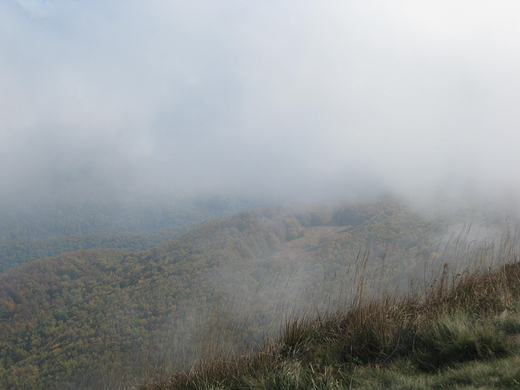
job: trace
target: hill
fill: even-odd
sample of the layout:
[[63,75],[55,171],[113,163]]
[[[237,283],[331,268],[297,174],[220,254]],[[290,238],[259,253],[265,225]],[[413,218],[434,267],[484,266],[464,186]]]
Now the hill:
[[134,252],[148,250],[162,242],[171,240],[207,221],[265,205],[264,201],[257,199],[227,196],[207,196],[180,200],[158,199],[154,201],[141,199],[130,201],[90,201],[72,200],[57,202],[45,201],[35,204],[0,204],[0,273],[41,258],[52,256],[65,252],[84,249],[111,248]]
[[[201,363],[189,372],[181,372],[162,382],[142,386],[139,390],[252,389],[256,390],[307,389],[333,390],[338,389],[510,389],[520,387],[520,311],[520,268],[517,236],[514,243],[508,242],[487,258],[506,255],[506,260],[514,261],[490,270],[475,270],[464,275],[451,275],[445,266],[442,276],[429,290],[407,294],[402,296],[386,295],[321,315],[309,315],[288,321],[280,338],[266,345],[260,352],[242,356],[223,356]],[[478,252],[471,252],[472,257],[478,256]]]
[[197,359],[209,360],[222,353],[236,356],[251,350],[260,350],[296,310],[324,309],[355,295],[364,299],[378,294],[389,286],[393,289],[409,280],[408,276],[424,271],[424,264],[436,261],[440,235],[447,229],[442,223],[423,218],[392,198],[379,201],[286,209],[276,208],[246,212],[209,222],[148,251],[132,253],[108,249],[82,250],[32,262],[0,276],[0,386],[4,388],[63,389],[125,387],[148,378],[159,379],[168,373],[191,367]]
[[99,234],[109,234],[125,232],[150,232],[171,227],[184,225],[196,221],[200,222],[232,215],[242,211],[266,206],[266,200],[248,197],[208,195],[199,197],[179,198],[158,197],[154,198],[116,199],[111,198],[103,199],[94,196],[91,200],[79,198],[60,198],[60,200],[52,200],[44,198],[37,202],[26,203],[22,201],[0,202],[0,240],[20,240],[43,239],[70,236],[81,236]]
[[43,239],[15,240],[0,240],[0,274],[20,266],[42,258],[49,257],[63,253],[86,249],[107,248],[118,249],[127,252],[138,252],[148,250],[163,242],[172,240],[202,223],[193,222],[185,225],[177,226],[150,232],[143,232],[137,233],[131,232],[127,232],[107,234],[102,233],[77,236],[67,236]]

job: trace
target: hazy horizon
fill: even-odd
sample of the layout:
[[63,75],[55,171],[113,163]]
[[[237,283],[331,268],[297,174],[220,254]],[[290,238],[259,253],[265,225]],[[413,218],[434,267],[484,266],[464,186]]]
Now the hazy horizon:
[[352,193],[389,192],[413,198],[440,194],[457,198],[484,196],[506,196],[516,200],[520,184],[514,168],[520,161],[516,152],[520,115],[514,103],[520,96],[520,27],[515,18],[520,5],[512,1],[440,1],[433,3],[366,1],[218,1],[123,1],[7,0],[0,3],[0,149],[1,199],[70,197],[155,195],[186,196],[207,193],[234,193],[303,200],[342,198]]

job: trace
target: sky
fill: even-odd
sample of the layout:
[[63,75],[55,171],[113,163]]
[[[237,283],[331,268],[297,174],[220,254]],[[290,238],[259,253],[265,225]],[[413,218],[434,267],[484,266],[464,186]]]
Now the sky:
[[517,21],[520,5],[517,1],[467,1],[277,0],[182,0],[0,0],[0,176],[2,197],[105,194],[156,193],[183,195],[224,191],[258,195],[311,199],[368,190],[388,191],[412,197],[442,193],[465,194],[516,194],[520,187],[517,171],[520,161],[520,25]]

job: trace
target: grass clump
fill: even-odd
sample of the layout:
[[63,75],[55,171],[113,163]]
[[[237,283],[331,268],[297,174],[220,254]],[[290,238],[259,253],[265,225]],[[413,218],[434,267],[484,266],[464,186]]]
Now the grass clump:
[[517,355],[509,358],[493,360],[494,361],[475,361],[465,364],[456,369],[449,370],[437,379],[435,383],[436,388],[451,389],[474,388],[485,388],[508,389],[520,388],[520,359]]
[[433,370],[467,361],[487,359],[507,356],[514,352],[512,347],[516,347],[505,333],[501,332],[499,328],[489,320],[483,320],[474,319],[463,313],[443,317],[418,334],[419,346],[415,351],[415,360],[418,367],[427,370]]

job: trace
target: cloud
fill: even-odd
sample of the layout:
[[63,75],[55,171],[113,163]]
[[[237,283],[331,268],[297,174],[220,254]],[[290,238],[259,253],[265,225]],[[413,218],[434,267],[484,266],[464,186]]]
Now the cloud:
[[520,162],[516,149],[520,116],[515,106],[520,94],[520,36],[514,16],[520,8],[515,2],[442,1],[431,3],[364,1],[220,1],[119,1],[10,0],[0,4],[0,176],[6,194],[44,190],[56,193],[66,189],[97,186],[123,192],[151,190],[184,193],[225,190],[293,196],[332,192],[342,194],[353,188],[374,186],[408,194],[423,194],[453,183],[470,182],[479,190],[508,187],[519,189],[514,167]]

